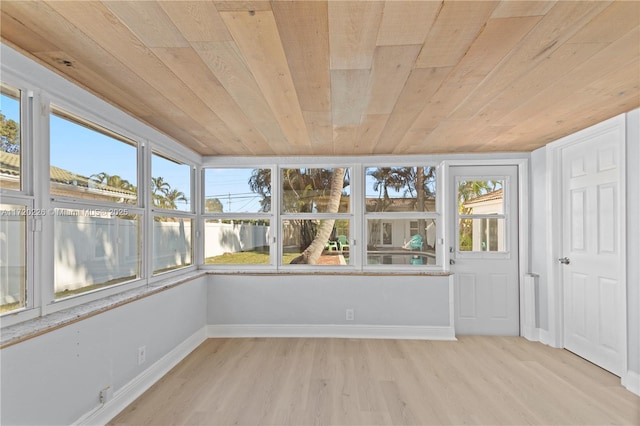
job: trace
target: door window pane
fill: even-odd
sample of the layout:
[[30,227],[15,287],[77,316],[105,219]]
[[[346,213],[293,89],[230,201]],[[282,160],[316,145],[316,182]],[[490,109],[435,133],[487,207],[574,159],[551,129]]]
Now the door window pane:
[[[307,264],[327,266],[348,265],[350,260],[349,220],[343,219],[314,219],[310,220],[283,220],[282,248],[283,252],[283,264]],[[307,248],[309,253],[302,254]]]
[[172,270],[191,265],[192,263],[192,219],[161,216],[155,216],[153,226],[153,273],[155,274]]
[[368,241],[367,246],[367,265],[383,264],[406,265],[436,265],[436,241],[437,231],[435,219],[367,219],[367,226]]
[[269,220],[206,220],[205,225],[205,264],[270,264],[270,246],[269,242],[271,231]]
[[460,214],[467,215],[492,214],[504,214],[504,202],[503,191],[504,181],[500,180],[463,180],[458,182],[458,196],[459,210]]
[[58,111],[50,116],[50,189],[52,195],[130,204],[137,204],[137,149],[135,143],[106,130],[72,118],[68,115]]
[[26,214],[21,214],[26,211],[26,205],[16,205],[0,204],[0,314],[25,307],[26,300]]
[[140,216],[123,213],[118,215],[107,211],[96,210],[56,209],[54,223],[55,240],[54,244],[55,298],[60,299],[132,280],[140,277],[140,229]]
[[[350,199],[349,169],[341,168],[296,168],[296,169],[282,169],[282,201],[284,213],[346,213],[350,211],[349,197]],[[333,200],[331,198],[331,192],[334,173],[338,173],[343,177],[338,184],[340,195]]]
[[20,103],[20,91],[1,84],[0,87],[1,91],[0,96],[0,188],[4,189],[21,190],[21,154]]
[[436,212],[436,168],[432,166],[422,167],[366,167],[366,212]]
[[152,181],[151,186],[153,207],[171,210],[191,211],[191,169],[189,165],[180,163],[155,153],[152,156]]
[[267,168],[210,168],[205,170],[205,213],[248,213],[267,212],[271,211],[271,169]]
[[506,251],[505,242],[505,218],[465,218],[459,220],[459,251],[470,252],[502,252]]

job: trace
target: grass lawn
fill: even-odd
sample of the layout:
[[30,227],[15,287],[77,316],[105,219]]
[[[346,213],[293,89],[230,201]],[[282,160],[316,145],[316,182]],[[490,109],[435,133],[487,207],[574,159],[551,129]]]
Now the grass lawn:
[[[249,251],[245,252],[227,253],[222,255],[210,257],[205,259],[205,264],[269,264],[270,262],[269,253],[266,252]],[[283,263],[287,264],[300,254],[298,253],[285,253],[283,257]]]

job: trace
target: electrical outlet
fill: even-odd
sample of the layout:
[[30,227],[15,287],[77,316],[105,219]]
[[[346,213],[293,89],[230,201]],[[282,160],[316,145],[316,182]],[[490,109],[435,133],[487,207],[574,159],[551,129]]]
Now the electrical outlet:
[[142,346],[138,348],[138,365],[139,365],[143,364],[146,360],[146,346]]
[[103,389],[99,392],[99,402],[103,404],[107,402],[111,399],[113,395],[113,391],[110,385],[105,388]]
[[349,321],[353,321],[355,316],[355,314],[354,309],[346,309],[346,320]]

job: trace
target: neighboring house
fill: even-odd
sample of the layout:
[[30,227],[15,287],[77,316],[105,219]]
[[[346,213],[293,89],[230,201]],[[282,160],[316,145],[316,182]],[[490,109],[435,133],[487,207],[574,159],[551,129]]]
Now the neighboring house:
[[[136,193],[132,191],[103,184],[94,181],[89,178],[51,165],[50,172],[51,191],[52,195],[77,197],[79,191],[83,193],[83,198],[88,198],[93,200],[97,200],[126,203],[136,200]],[[19,179],[20,163],[20,155],[0,151],[0,180],[2,188],[9,189],[19,189],[20,183]]]

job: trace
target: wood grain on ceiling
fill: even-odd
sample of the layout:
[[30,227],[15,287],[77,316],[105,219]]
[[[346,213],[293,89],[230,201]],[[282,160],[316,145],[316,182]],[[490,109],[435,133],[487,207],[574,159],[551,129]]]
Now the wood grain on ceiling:
[[1,40],[25,53],[202,155],[360,155],[527,151],[640,105],[640,1],[147,1],[1,1]]

